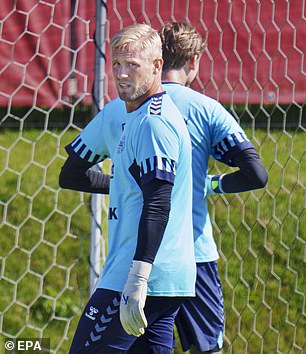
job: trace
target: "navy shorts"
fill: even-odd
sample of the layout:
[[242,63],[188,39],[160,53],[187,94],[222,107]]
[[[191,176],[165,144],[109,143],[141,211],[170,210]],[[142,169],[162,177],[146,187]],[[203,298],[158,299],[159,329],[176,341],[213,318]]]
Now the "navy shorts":
[[175,322],[183,349],[183,351],[189,350],[191,345],[195,346],[201,351],[208,351],[217,348],[221,349],[223,344],[224,322],[224,304],[222,290],[222,286],[219,278],[217,262],[213,261],[214,262],[197,263],[196,298],[187,298],[182,305],[176,317]]
[[[117,354],[125,353],[133,344],[137,337],[129,335],[125,332],[121,324],[119,316],[120,294],[121,293],[105,289],[97,289],[92,296],[86,306],[81,316],[74,336],[69,354]],[[144,310],[148,322],[148,326],[144,335],[140,336],[143,348],[143,353],[153,354],[157,353],[168,354],[172,352],[173,335],[174,319],[180,306],[185,298],[181,297],[156,297],[148,296],[146,302]],[[158,352],[154,347],[159,347]]]

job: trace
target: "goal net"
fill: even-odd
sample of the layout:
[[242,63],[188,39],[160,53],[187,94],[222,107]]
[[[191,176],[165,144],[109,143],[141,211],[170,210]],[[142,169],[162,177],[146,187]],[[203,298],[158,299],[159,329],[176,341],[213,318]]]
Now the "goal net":
[[[210,198],[209,203],[215,238],[220,253],[219,270],[224,292],[226,324],[223,353],[302,353],[305,348],[305,239],[306,232],[305,195],[306,174],[305,157],[306,76],[305,41],[306,26],[305,1],[215,1],[175,0],[165,1],[125,0],[100,1],[107,15],[103,30],[103,48],[98,48],[106,69],[99,76],[95,75],[95,53],[100,22],[94,1],[62,0],[3,0],[0,7],[0,285],[0,353],[7,338],[50,338],[50,353],[67,353],[81,312],[89,296],[89,276],[92,265],[89,257],[91,224],[94,219],[90,194],[59,189],[57,176],[66,157],[64,148],[92,118],[94,108],[114,98],[116,94],[111,74],[109,55],[109,40],[114,33],[124,26],[137,22],[145,22],[158,29],[167,21],[187,21],[195,25],[207,40],[208,47],[201,60],[200,71],[194,83],[193,88],[220,101],[242,125],[260,155],[269,175],[268,187],[259,191]],[[101,265],[107,249],[107,196],[102,203],[101,243]],[[217,174],[228,170],[212,161],[209,168]],[[94,90],[98,80],[102,91],[102,101],[98,102]],[[107,161],[102,167],[106,170],[110,167]],[[183,353],[179,346],[174,353]]]

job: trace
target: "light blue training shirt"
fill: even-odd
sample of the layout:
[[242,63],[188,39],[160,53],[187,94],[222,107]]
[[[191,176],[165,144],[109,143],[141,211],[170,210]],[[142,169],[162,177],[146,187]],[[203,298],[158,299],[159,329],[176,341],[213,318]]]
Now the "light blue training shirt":
[[143,205],[142,184],[156,178],[172,182],[171,206],[168,223],[160,246],[155,259],[148,283],[148,295],[155,296],[193,296],[196,272],[194,254],[192,220],[192,184],[191,161],[191,144],[187,128],[182,116],[170,98],[168,94],[160,94],[152,97],[133,112],[126,113],[124,102],[117,99],[106,105],[103,110],[92,120],[71,144],[75,153],[81,157],[91,162],[98,162],[110,156],[113,162],[112,173],[110,181],[110,196],[108,230],[108,254],[99,280],[98,287],[122,292],[136,248],[138,233],[138,227]]
[[192,89],[176,83],[164,83],[163,86],[166,91],[171,97],[186,121],[192,144],[193,198],[193,222],[196,262],[208,262],[218,260],[219,256],[213,235],[212,226],[208,210],[206,194],[206,178],[208,171],[208,161],[211,155],[215,159],[228,165],[232,165],[231,159],[240,151],[253,147],[242,128],[234,118],[219,102]]

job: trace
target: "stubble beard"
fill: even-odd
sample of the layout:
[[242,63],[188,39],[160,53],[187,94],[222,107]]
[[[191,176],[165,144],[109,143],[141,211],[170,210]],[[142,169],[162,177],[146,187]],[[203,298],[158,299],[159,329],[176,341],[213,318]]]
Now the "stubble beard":
[[150,83],[147,81],[141,86],[137,88],[136,89],[135,91],[131,93],[125,92],[119,92],[119,95],[120,99],[126,102],[132,102],[137,100],[143,96],[149,91]]

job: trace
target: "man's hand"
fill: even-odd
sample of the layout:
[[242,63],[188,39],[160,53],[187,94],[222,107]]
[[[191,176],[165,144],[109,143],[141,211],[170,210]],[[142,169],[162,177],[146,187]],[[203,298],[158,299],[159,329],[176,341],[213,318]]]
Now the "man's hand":
[[120,311],[120,320],[123,327],[126,332],[131,335],[138,336],[144,334],[145,329],[147,326],[147,321],[144,313],[144,309],[147,293],[147,281],[151,272],[152,264],[141,261],[133,261],[129,273],[128,278],[121,296]]

